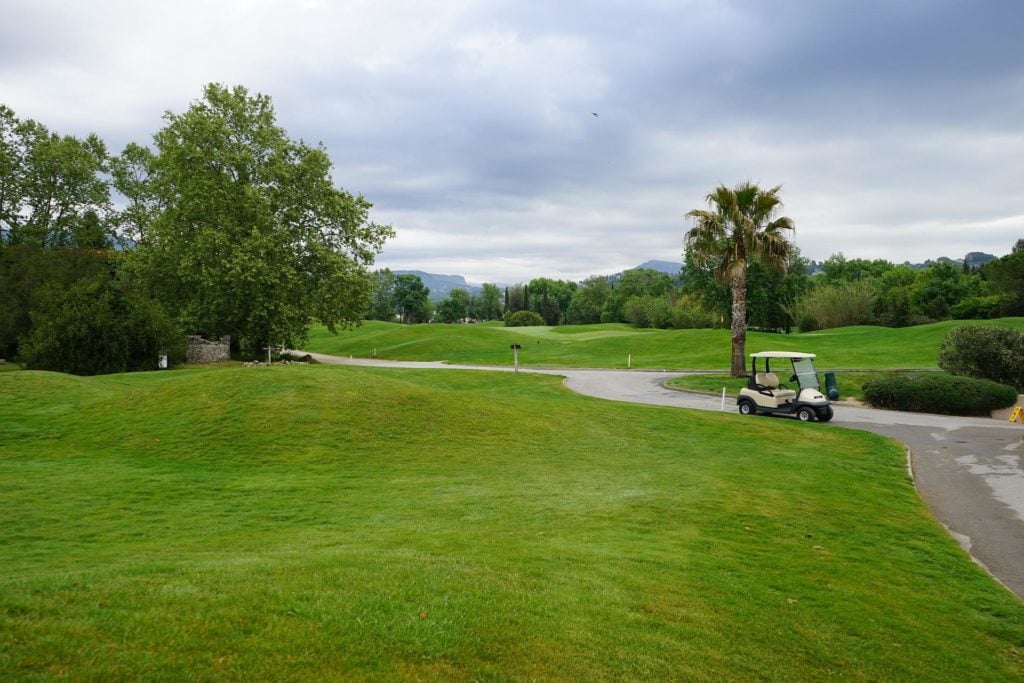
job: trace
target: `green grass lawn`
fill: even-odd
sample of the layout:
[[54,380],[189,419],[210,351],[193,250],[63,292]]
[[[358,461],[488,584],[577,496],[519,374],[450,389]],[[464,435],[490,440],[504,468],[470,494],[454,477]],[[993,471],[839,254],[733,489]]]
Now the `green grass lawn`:
[[1024,675],[1024,606],[977,567],[926,511],[908,478],[902,448],[880,437],[827,426],[611,403],[574,395],[549,376],[491,374],[314,366],[215,368],[83,378],[27,371],[0,375],[0,679],[563,679],[688,679],[1020,680]]
[[[446,360],[453,363],[499,365],[512,365],[511,343],[521,344],[520,361],[523,365],[559,367],[625,368],[630,361],[635,368],[728,370],[730,359],[730,334],[728,330],[663,330],[635,329],[625,324],[550,327],[508,328],[496,325],[451,325],[437,324],[406,326],[392,323],[368,322],[361,327],[333,335],[324,328],[314,328],[306,350],[345,356],[431,361]],[[746,352],[779,350],[817,353],[819,370],[844,369],[937,369],[938,348],[948,331],[962,324],[996,324],[1024,330],[1024,318],[1008,318],[995,321],[951,321],[909,328],[853,327],[792,335],[749,332]]]

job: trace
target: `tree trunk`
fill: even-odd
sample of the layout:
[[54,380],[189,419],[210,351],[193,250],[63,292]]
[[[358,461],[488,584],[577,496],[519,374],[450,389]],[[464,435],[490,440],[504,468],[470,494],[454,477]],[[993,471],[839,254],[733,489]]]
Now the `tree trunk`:
[[746,316],[746,270],[745,268],[733,274],[731,280],[732,298],[731,317],[732,350],[731,365],[731,376],[736,377],[742,377],[746,375],[745,341],[747,325]]

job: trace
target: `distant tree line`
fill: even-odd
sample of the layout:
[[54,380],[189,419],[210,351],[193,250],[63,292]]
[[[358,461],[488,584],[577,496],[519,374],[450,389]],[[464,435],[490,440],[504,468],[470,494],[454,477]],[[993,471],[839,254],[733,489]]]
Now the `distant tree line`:
[[382,304],[370,316],[407,322],[505,319],[506,324],[585,324],[626,322],[638,327],[669,328],[705,328],[727,326],[732,330],[732,373],[739,375],[745,372],[744,342],[748,326],[765,331],[789,332],[795,328],[805,331],[854,325],[910,326],[950,319],[981,319],[1024,314],[1024,240],[1018,241],[1010,255],[974,265],[979,253],[969,254],[959,266],[947,258],[920,268],[880,260],[848,259],[840,252],[812,268],[789,238],[796,227],[791,218],[781,215],[781,186],[764,189],[748,181],[733,187],[719,186],[707,195],[707,207],[687,212],[694,225],[684,235],[684,265],[676,277],[652,269],[636,268],[615,277],[592,276],[580,282],[540,278],[505,288],[503,305],[497,301],[497,287],[487,283],[479,298],[457,288],[430,312],[426,290],[417,276],[409,276],[422,290],[410,316],[388,270],[377,272],[377,298]]
[[[822,263],[815,275],[808,275],[809,263],[795,247],[785,260],[785,271],[766,267],[758,258],[750,260],[747,277],[747,322],[753,330],[787,332],[796,329],[807,331],[853,325],[910,326],[950,319],[982,319],[1024,315],[1024,240],[1019,240],[1011,254],[976,267],[940,260],[920,269],[883,260],[849,259],[838,253]],[[499,289],[493,284],[484,285],[485,295],[472,296],[460,289],[431,309],[425,287],[413,306],[401,309],[385,294],[388,304],[367,316],[372,319],[411,322],[474,320],[500,320],[519,311],[533,311],[548,325],[619,322],[641,327],[671,329],[729,327],[731,322],[732,300],[730,287],[715,277],[715,263],[698,267],[688,253],[678,277],[650,269],[632,269],[617,277],[593,276],[579,282],[541,278]],[[415,315],[402,315],[403,310],[417,311]],[[415,275],[396,277],[420,280]],[[377,292],[389,290],[378,285]]]
[[950,319],[987,319],[1024,314],[1024,242],[1018,241],[1011,254],[987,263],[975,269],[966,264],[959,267],[945,260],[920,270],[882,260],[847,259],[840,253],[823,263],[822,272],[811,280],[811,286],[793,311],[796,322],[803,331],[854,325],[910,326]]
[[276,123],[270,97],[212,83],[184,113],[167,112],[150,148],[133,143],[114,157],[94,133],[83,139],[55,134],[36,121],[19,119],[11,109],[0,105],[0,354],[20,357],[31,367],[87,374],[155,368],[161,351],[173,357],[181,350],[183,334],[231,335],[234,349],[256,354],[267,345],[301,346],[313,321],[335,328],[359,323],[374,291],[368,268],[392,230],[368,220],[369,201],[334,186],[327,151],[292,140]]
[[513,315],[522,312],[534,313],[543,325],[584,324],[604,322],[635,322],[642,314],[638,313],[646,299],[667,297],[676,290],[675,280],[670,276],[651,269],[638,269],[625,272],[619,279],[609,277],[595,276],[579,282],[541,278],[501,288],[492,283],[483,283],[481,293],[474,295],[461,288],[453,289],[446,298],[433,306],[428,299],[429,291],[418,276],[409,274],[395,275],[388,268],[375,271],[373,302],[365,315],[368,319],[410,323],[508,320]]

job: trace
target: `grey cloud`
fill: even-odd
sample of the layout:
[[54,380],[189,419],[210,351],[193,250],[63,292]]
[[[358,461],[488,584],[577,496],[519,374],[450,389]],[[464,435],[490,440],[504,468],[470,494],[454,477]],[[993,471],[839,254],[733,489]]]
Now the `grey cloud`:
[[708,0],[571,3],[450,1],[446,2],[179,4],[8,2],[0,35],[0,97],[17,112],[68,133],[98,132],[116,150],[129,141],[148,143],[164,109],[184,110],[209,80],[242,84],[273,96],[281,126],[310,143],[323,142],[336,163],[335,181],[375,202],[375,219],[394,224],[399,235],[382,253],[381,265],[461,272],[478,280],[513,281],[539,275],[578,277],[617,270],[652,258],[679,259],[685,212],[700,205],[712,187],[748,179],[783,187],[787,213],[798,222],[797,242],[807,256],[822,259],[834,252],[911,261],[976,249],[1005,253],[1020,234],[1023,197],[1024,63],[1017,44],[1024,31],[1024,5],[1000,0],[966,3],[950,0],[720,2]]

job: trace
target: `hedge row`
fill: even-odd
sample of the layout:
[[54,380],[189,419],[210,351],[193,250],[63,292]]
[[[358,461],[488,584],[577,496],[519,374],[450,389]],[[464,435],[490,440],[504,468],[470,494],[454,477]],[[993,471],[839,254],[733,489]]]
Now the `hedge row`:
[[532,326],[544,326],[546,323],[541,315],[533,311],[522,310],[511,314],[505,319],[505,327]]
[[864,399],[875,407],[906,411],[967,416],[987,416],[994,410],[1011,406],[1017,401],[1018,395],[1014,387],[985,380],[939,373],[889,375],[869,380],[862,385]]

